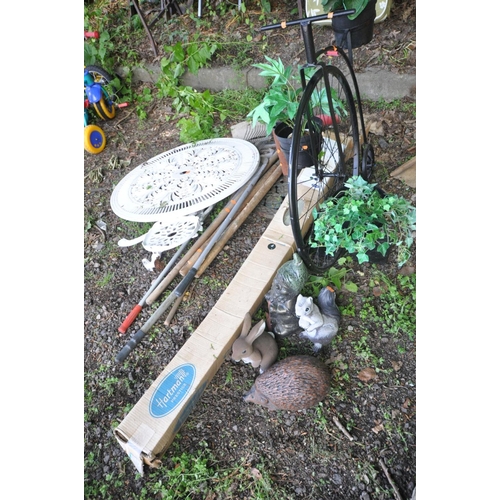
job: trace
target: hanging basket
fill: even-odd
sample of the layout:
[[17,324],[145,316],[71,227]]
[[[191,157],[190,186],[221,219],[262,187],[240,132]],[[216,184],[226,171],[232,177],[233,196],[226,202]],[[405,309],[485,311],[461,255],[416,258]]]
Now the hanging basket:
[[[376,0],[370,0],[365,9],[354,20],[350,20],[348,16],[340,16],[332,18],[332,26],[335,36],[335,45],[343,49],[350,48],[356,48],[368,43],[372,40],[374,23],[376,15]],[[351,45],[349,48],[349,39],[350,38]]]

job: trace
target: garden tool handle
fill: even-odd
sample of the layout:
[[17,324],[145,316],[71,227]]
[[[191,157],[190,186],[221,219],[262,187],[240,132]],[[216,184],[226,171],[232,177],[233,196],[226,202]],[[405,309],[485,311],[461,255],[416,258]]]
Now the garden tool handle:
[[125,334],[127,330],[136,318],[141,311],[142,309],[142,305],[138,304],[131,310],[131,311],[127,316],[118,329],[119,333]]
[[155,312],[147,322],[134,335],[120,351],[115,358],[115,361],[119,362],[123,362],[128,355],[133,351],[142,340],[151,327],[172,303],[174,299],[182,296],[187,288],[193,280],[197,271],[197,268],[192,268],[177,286],[174,290]]
[[125,359],[132,351],[141,341],[143,339],[147,332],[143,332],[140,328],[129,341],[122,349],[117,355],[115,359],[118,362],[123,362]]

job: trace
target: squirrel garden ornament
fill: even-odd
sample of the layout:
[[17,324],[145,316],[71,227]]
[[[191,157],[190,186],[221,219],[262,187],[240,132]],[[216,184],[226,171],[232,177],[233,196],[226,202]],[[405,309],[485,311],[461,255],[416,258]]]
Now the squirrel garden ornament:
[[315,304],[312,297],[305,297],[299,294],[296,301],[295,312],[298,318],[299,325],[303,330],[299,336],[310,340],[313,344],[313,351],[317,353],[324,346],[329,345],[331,341],[338,332],[340,319],[340,312],[335,302],[336,294],[333,288],[328,286],[321,289],[318,298],[318,305]]
[[298,254],[294,252],[292,260],[285,262],[278,270],[274,279],[270,290],[265,296],[268,306],[269,329],[277,335],[281,337],[287,337],[295,333],[299,334],[302,330],[298,323],[298,319],[295,313],[295,305],[297,297],[308,279],[309,273],[304,263]]

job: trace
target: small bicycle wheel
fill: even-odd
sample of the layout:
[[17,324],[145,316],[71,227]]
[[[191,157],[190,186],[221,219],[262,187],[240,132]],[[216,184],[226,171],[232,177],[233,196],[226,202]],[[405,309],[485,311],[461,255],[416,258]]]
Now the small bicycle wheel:
[[106,145],[106,138],[103,130],[99,127],[95,125],[89,125],[84,128],[84,149],[88,152],[92,154],[97,154],[103,151]]
[[104,120],[109,120],[114,118],[116,114],[116,107],[112,101],[105,97],[104,92],[99,102],[93,103],[93,107],[99,117]]
[[[348,177],[359,175],[360,165],[360,147],[355,105],[350,87],[344,75],[337,67],[325,66],[315,72],[307,84],[300,102],[293,131],[288,179],[288,188],[290,223],[298,253],[308,268],[314,272],[322,273],[333,265],[340,255],[327,255],[322,247],[317,248],[312,240],[315,210],[326,200],[341,190]],[[299,139],[304,136],[310,136],[310,144],[304,146]]]
[[353,91],[353,95],[356,107],[356,114],[358,121],[358,126],[362,156],[361,172],[360,173],[365,180],[370,181],[376,165],[375,160],[374,148],[369,142],[369,135],[366,129],[364,118],[363,109],[357,80],[353,66],[348,56],[342,48],[334,46],[329,46],[316,52],[316,59],[325,63],[337,67],[346,77]]
[[109,99],[114,102],[118,101],[117,89],[113,82],[118,78],[112,75],[99,66],[93,65],[88,65],[83,69],[91,75],[94,82],[100,84],[105,90],[107,94]]

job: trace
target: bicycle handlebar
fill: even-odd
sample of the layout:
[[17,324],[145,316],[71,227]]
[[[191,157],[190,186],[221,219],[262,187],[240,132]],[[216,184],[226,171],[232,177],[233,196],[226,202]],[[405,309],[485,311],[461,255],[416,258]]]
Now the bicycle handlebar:
[[309,24],[313,22],[329,19],[340,16],[353,14],[357,11],[354,9],[343,10],[334,12],[330,12],[316,16],[309,17],[293,21],[283,21],[278,24],[269,25],[261,27],[259,31],[264,31],[279,28],[287,28],[285,27],[301,24]]

